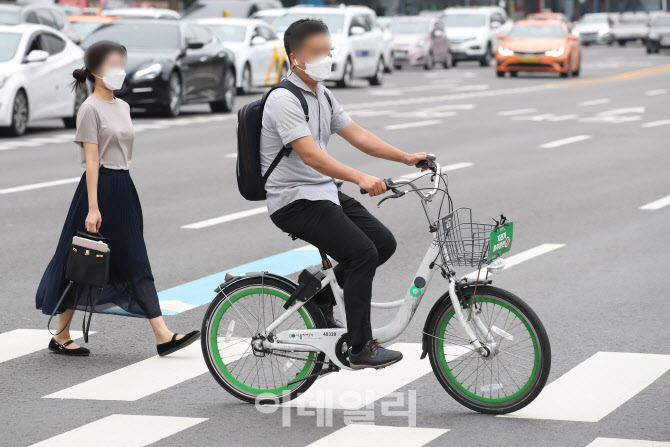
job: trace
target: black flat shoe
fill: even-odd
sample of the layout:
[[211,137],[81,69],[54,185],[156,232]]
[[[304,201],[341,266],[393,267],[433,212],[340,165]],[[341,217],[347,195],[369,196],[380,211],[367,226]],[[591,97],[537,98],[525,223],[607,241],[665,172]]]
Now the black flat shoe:
[[80,347],[72,349],[68,349],[67,346],[73,343],[73,340],[70,340],[62,344],[58,343],[53,337],[48,346],[49,350],[58,354],[69,356],[89,356],[90,350],[84,347]]
[[172,340],[168,342],[159,344],[157,346],[157,351],[159,356],[164,356],[168,355],[188,346],[200,338],[200,331],[194,331],[185,335],[180,339],[177,340],[176,338],[178,334],[174,333]]

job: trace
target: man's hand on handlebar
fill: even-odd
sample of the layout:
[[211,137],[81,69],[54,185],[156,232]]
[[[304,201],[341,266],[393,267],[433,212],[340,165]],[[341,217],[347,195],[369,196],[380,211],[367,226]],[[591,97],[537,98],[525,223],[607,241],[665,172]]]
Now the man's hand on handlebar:
[[419,152],[417,153],[411,154],[407,154],[406,161],[405,159],[404,163],[409,166],[413,166],[420,162],[421,161],[426,160],[427,154],[426,152]]
[[361,178],[356,184],[361,188],[362,191],[366,191],[371,196],[376,196],[384,193],[387,189],[385,182],[381,179],[376,177],[365,174],[363,174]]

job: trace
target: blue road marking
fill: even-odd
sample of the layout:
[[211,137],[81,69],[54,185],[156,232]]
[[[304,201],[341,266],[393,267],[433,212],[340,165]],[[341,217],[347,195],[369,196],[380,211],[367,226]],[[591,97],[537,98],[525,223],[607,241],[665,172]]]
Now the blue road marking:
[[[161,304],[167,301],[182,303],[186,305],[199,306],[211,302],[216,295],[213,290],[223,282],[227,272],[234,275],[244,273],[258,271],[267,271],[281,275],[288,275],[299,271],[310,265],[318,264],[320,260],[318,252],[314,247],[309,246],[292,250],[261,259],[229,269],[164,290],[158,293],[159,300]],[[163,315],[174,315],[180,312],[169,309],[169,304],[167,309],[162,309]]]

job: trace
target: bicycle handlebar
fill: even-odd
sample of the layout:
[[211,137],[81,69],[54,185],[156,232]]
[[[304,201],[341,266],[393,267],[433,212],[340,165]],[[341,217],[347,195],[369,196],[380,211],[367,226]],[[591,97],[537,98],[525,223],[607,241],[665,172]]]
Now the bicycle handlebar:
[[[438,190],[441,171],[440,164],[436,162],[436,156],[432,154],[427,154],[426,160],[422,160],[414,166],[421,169],[429,169],[434,177],[434,182],[433,187],[430,191],[425,192],[415,186],[413,182],[419,178],[423,177],[423,174],[411,180],[399,178],[394,180],[389,178],[382,179],[387,186],[387,190],[392,190],[396,195],[398,192],[397,187],[408,185],[425,201],[430,201],[437,191]],[[360,190],[361,194],[367,194],[368,192],[361,188]],[[397,196],[398,197],[404,194],[404,192]]]

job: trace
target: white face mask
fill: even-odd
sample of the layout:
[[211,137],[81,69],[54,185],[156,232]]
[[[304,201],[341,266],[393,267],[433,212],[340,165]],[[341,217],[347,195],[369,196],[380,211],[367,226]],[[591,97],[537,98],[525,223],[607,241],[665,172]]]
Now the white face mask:
[[113,68],[106,71],[103,77],[95,76],[101,79],[107,88],[113,91],[121,88],[125,79],[126,74],[124,68]]
[[322,59],[314,62],[304,64],[307,67],[303,70],[297,66],[298,60],[295,60],[297,68],[301,70],[314,80],[318,82],[326,79],[331,76],[332,63],[332,59],[330,56],[326,56]]

